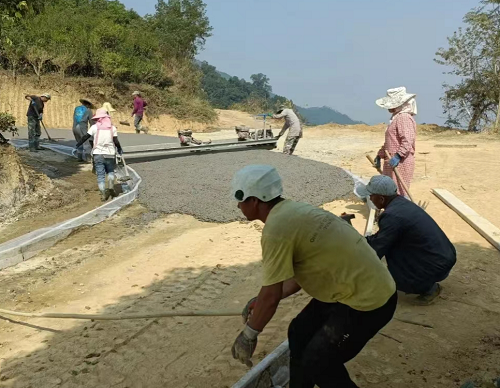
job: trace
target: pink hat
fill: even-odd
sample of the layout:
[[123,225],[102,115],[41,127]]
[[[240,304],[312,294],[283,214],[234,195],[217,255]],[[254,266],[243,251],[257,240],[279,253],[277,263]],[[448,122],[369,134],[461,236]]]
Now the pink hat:
[[110,117],[106,109],[102,108],[100,108],[96,110],[96,114],[94,115],[93,120],[95,120],[103,118],[110,118]]

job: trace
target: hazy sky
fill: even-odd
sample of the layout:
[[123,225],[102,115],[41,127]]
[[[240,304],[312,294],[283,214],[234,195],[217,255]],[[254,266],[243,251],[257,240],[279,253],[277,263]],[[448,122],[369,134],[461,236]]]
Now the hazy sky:
[[[446,46],[446,38],[460,26],[464,14],[478,4],[479,0],[248,0],[205,0],[209,17],[214,30],[198,59],[207,61],[222,71],[246,79],[252,74],[261,72],[269,77],[275,93],[291,98],[296,104],[304,106],[329,106],[349,115],[353,119],[373,123],[387,121],[389,114],[375,105],[374,100],[385,95],[387,88],[405,85],[409,92],[418,94],[419,122],[444,122],[439,98],[442,94],[442,84],[445,79],[444,68],[432,62],[438,47]],[[141,14],[153,13],[156,0],[121,0]]]

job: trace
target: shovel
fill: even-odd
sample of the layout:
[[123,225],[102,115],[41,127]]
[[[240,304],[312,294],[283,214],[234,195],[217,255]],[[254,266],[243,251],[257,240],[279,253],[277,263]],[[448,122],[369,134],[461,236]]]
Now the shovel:
[[129,176],[128,170],[125,159],[123,155],[120,155],[120,157],[124,167],[126,175],[119,178],[118,177],[118,182],[123,183],[125,183],[133,179]]

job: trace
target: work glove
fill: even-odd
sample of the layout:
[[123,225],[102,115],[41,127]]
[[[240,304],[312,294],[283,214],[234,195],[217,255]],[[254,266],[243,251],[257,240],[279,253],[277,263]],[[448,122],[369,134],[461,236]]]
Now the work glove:
[[257,344],[257,338],[260,332],[251,328],[250,326],[246,325],[243,331],[239,335],[236,339],[233,345],[231,350],[233,358],[248,366],[248,367],[252,367],[253,365],[252,361],[250,360],[256,348]]
[[400,155],[396,153],[390,160],[389,163],[392,168],[394,168],[398,166],[401,160],[401,159]]
[[380,156],[376,156],[374,160],[376,168],[380,169],[381,167],[381,160]]
[[274,137],[276,138],[274,139],[279,140],[281,136],[281,135],[278,135]]
[[123,149],[119,148],[121,149],[118,149],[118,153],[119,155],[123,155]]
[[43,119],[43,114],[39,114],[38,119],[40,121],[44,120]]
[[252,313],[256,303],[257,299],[257,297],[253,297],[255,298],[250,299],[244,308],[242,312],[243,324],[246,324]]
[[77,152],[77,148],[73,148],[71,152],[71,155],[74,156],[75,156],[75,155]]

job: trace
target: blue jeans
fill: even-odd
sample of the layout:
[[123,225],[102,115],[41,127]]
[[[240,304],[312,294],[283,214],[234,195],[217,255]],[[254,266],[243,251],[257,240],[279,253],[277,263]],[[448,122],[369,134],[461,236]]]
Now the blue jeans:
[[116,164],[115,156],[105,157],[99,154],[93,156],[95,171],[96,171],[98,186],[100,191],[104,191],[106,188],[106,173],[107,175],[108,185],[108,189],[114,189],[114,181],[115,177],[114,172]]

